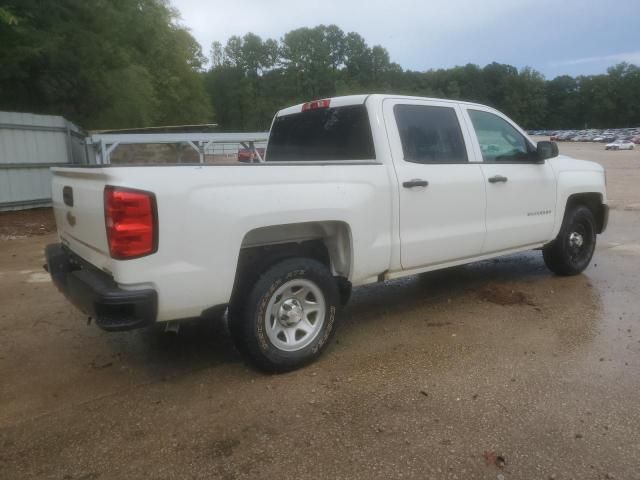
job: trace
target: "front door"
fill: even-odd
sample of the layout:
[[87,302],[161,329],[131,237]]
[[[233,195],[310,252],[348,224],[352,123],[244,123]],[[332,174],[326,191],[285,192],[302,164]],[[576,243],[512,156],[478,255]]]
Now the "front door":
[[485,185],[480,163],[476,162],[467,129],[461,127],[461,109],[454,102],[399,99],[386,99],[383,105],[384,113],[399,189],[399,223],[402,267],[406,270],[460,260],[480,254],[485,233]]
[[556,179],[554,171],[548,162],[538,162],[535,147],[518,128],[506,118],[487,108],[474,106],[465,108],[466,114],[465,120],[477,137],[476,154],[483,157],[482,172],[486,183],[487,195],[486,225],[487,233],[482,253],[490,253],[539,244],[546,241],[551,237],[554,225],[556,196]]

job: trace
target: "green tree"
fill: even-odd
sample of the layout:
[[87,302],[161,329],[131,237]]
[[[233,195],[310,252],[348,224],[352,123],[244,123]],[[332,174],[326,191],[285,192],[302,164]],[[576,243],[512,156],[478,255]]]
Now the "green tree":
[[4,7],[0,7],[0,24],[11,25],[15,25],[18,23],[17,19],[11,12],[8,8]]
[[342,35],[337,27],[332,26],[330,30],[324,24],[313,28],[302,28],[291,31],[283,36],[281,48],[281,63],[296,80],[296,92],[298,96],[306,96],[312,98],[331,95],[335,90],[335,84],[337,69],[341,62],[341,53],[342,47],[340,39]]
[[372,80],[373,65],[371,51],[367,45],[363,37],[353,31],[346,35],[345,42],[345,58],[346,72],[350,80],[360,85],[367,85]]
[[[528,67],[520,69],[513,66],[494,62],[483,67],[473,64],[421,72],[405,71],[397,64],[392,62],[389,53],[381,46],[369,47],[363,37],[355,32],[344,32],[335,25],[320,25],[312,28],[304,27],[287,32],[279,43],[273,40],[260,43],[260,38],[252,34],[230,38],[224,50],[226,66],[214,61],[214,67],[207,73],[209,90],[219,121],[227,128],[267,128],[274,112],[284,106],[327,96],[383,92],[432,97],[461,99],[490,105],[504,112],[526,128],[581,128],[585,126],[609,126],[640,125],[640,70],[636,65],[621,64],[610,69],[606,74],[577,77],[562,76],[548,81],[537,71]],[[266,45],[270,42],[270,61],[261,66],[259,53]]]
[[206,60],[199,45],[187,31],[179,25],[177,15],[164,0],[119,0],[87,2],[83,0],[59,0],[47,3],[45,9],[41,0],[6,0],[4,9],[10,11],[18,21],[13,25],[0,27],[0,108],[63,115],[87,128],[112,128],[211,121],[212,115],[201,72]]
[[563,75],[555,78],[547,82],[545,86],[546,90],[547,106],[548,111],[545,128],[580,128],[582,125],[582,112],[579,95],[579,85],[576,79],[567,75]]
[[219,41],[214,41],[211,46],[210,57],[211,55],[211,63],[213,68],[217,68],[222,66],[224,62],[225,57],[224,56],[224,51],[222,45]]
[[525,127],[562,128],[640,126],[640,67],[624,63],[610,68],[605,74],[574,77],[562,76],[548,81],[537,71],[494,62],[483,67],[474,64],[419,72],[403,70],[380,44],[372,47],[357,32],[345,32],[334,24],[299,28],[286,33],[280,40],[264,39],[251,32],[230,37],[224,46],[218,41],[211,45],[210,62],[189,32],[180,25],[179,17],[166,0],[59,0],[43,5],[42,0],[4,0],[0,13],[0,109],[61,114],[87,128],[110,128],[205,122],[215,117],[222,128],[233,130],[268,129],[274,112],[286,105],[335,95],[382,92],[467,100],[487,104],[505,112]]

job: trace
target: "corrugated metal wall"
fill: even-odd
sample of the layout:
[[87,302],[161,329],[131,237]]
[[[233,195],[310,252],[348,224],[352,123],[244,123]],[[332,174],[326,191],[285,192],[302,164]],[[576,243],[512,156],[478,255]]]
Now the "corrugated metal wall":
[[4,112],[0,111],[0,211],[37,207],[50,205],[51,191],[50,187],[51,181],[50,167],[59,165],[87,163],[87,155],[85,145],[85,135],[78,127],[59,116],[39,115],[24,113]]

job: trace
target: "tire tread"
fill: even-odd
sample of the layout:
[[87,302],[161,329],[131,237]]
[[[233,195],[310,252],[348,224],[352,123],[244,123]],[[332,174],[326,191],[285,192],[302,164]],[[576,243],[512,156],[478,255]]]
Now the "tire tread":
[[[262,371],[274,373],[290,371],[310,363],[320,355],[329,342],[335,332],[337,319],[341,303],[337,283],[327,268],[321,263],[315,260],[303,257],[293,257],[281,261],[273,265],[258,275],[253,285],[245,285],[243,291],[239,292],[229,310],[228,324],[231,336],[237,348],[250,363]],[[324,293],[328,311],[333,308],[333,321],[330,325],[324,326],[317,340],[299,352],[280,352],[275,349],[265,352],[261,347],[255,331],[256,325],[256,317],[260,304],[264,301],[264,297],[275,282],[281,281],[286,276],[299,271],[305,271],[304,278],[312,278]],[[324,333],[324,340],[318,341]],[[325,333],[327,327],[329,331]]]
[[564,239],[568,233],[570,227],[577,217],[585,216],[591,224],[592,231],[595,238],[589,240],[593,242],[595,250],[595,240],[596,222],[592,211],[587,206],[579,204],[569,208],[565,214],[562,226],[558,235],[553,241],[543,247],[543,258],[546,265],[551,271],[558,275],[565,276],[570,276],[579,274],[584,271],[590,262],[591,257],[584,265],[580,266],[573,265],[569,260]]

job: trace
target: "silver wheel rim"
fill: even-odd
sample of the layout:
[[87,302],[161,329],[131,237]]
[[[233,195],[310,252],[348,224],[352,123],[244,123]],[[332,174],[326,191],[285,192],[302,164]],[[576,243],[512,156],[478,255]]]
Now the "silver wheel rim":
[[273,345],[280,350],[289,352],[301,350],[310,344],[319,334],[324,323],[326,304],[323,293],[315,283],[305,279],[295,279],[284,283],[281,287],[276,290],[269,300],[264,319],[267,336]]
[[584,239],[582,235],[580,233],[576,232],[572,232],[569,237],[569,242],[571,247],[578,249],[582,247],[584,243]]

